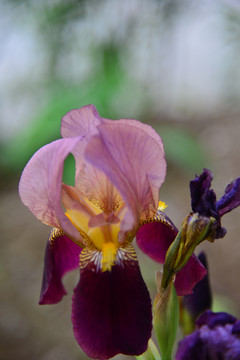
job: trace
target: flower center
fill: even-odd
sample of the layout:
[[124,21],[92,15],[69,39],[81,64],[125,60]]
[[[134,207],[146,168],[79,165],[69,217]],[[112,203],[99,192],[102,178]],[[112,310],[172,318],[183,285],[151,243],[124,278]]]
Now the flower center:
[[112,242],[107,242],[109,243],[104,243],[102,249],[102,258],[101,262],[102,266],[102,271],[111,271],[112,266],[115,264],[117,249],[116,245]]
[[114,224],[103,222],[103,224],[98,226],[93,227],[89,226],[89,217],[80,211],[75,209],[71,209],[66,212],[66,215],[72,223],[78,230],[85,240],[86,246],[90,248],[92,247],[102,252],[102,256],[101,265],[102,263],[101,271],[110,271],[112,267],[115,263],[118,247],[119,247],[118,234],[120,230],[120,223]]

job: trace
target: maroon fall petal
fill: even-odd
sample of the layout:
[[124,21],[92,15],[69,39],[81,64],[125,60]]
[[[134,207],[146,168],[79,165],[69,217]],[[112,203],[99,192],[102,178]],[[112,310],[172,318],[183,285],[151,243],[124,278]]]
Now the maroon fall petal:
[[181,296],[191,294],[195,285],[205,277],[207,273],[207,270],[197,257],[196,257],[194,253],[189,259],[186,265],[177,273],[175,282],[175,286],[178,296]]
[[170,219],[164,214],[162,221],[158,221],[147,223],[141,226],[138,231],[136,235],[137,244],[142,251],[154,260],[160,263],[164,263],[165,259],[166,253],[169,247],[174,240],[178,232],[177,228],[173,225]]
[[79,255],[82,249],[72,241],[58,229],[53,229],[47,242],[45,254],[43,278],[39,304],[54,304],[59,302],[62,298],[67,293],[62,283],[62,278],[64,274],[79,267]]
[[89,357],[100,359],[108,359],[120,353],[128,355],[139,355],[146,351],[148,342],[151,335],[152,324],[151,301],[147,288],[142,277],[133,247],[129,245],[128,250],[124,249],[118,249],[117,261],[110,271],[101,272],[100,263],[101,253],[97,251],[83,250],[80,259],[81,274],[79,283],[74,290],[72,314],[73,330],[77,341]]
[[[139,229],[136,235],[137,244],[142,251],[154,260],[160,263],[164,264],[166,254],[169,247],[174,240],[178,232],[177,229],[165,213],[158,211],[152,222],[142,225]],[[175,283],[176,291],[179,296],[191,294],[194,287],[199,281],[203,279],[207,272],[205,268],[195,255],[193,254],[190,258],[185,266],[177,273]]]
[[[192,320],[195,323],[196,320],[201,313],[208,309],[211,309],[212,305],[212,295],[209,278],[209,270],[207,274],[200,282],[199,281],[196,285],[193,290],[193,294],[190,294],[186,296],[184,296],[183,301],[183,306],[187,311],[190,315]],[[208,270],[206,254],[202,251],[198,256],[198,258],[207,270]]]

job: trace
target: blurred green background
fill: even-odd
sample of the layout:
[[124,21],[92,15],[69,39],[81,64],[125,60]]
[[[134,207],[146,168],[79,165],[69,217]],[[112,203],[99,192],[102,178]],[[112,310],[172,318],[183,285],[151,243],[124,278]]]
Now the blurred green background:
[[[178,227],[190,208],[189,181],[206,166],[214,171],[214,187],[218,196],[222,195],[226,185],[240,174],[239,156],[240,152],[240,66],[240,4],[238,0],[213,1],[181,0],[24,0],[0,0],[0,210],[1,233],[0,274],[1,287],[0,302],[0,359],[72,360],[87,359],[74,340],[70,322],[71,304],[71,291],[78,279],[78,272],[66,276],[65,281],[69,294],[59,305],[42,307],[37,305],[40,290],[45,243],[50,229],[38,222],[20,202],[17,188],[22,169],[36,150],[43,145],[60,137],[60,120],[64,114],[74,108],[93,103],[102,116],[114,119],[123,118],[134,118],[152,125],[164,140],[168,169],[167,179],[160,192],[160,198],[168,204],[167,213]],[[239,226],[240,209],[224,217],[223,224],[228,230],[226,237],[213,244],[202,244],[208,255],[212,285],[218,309],[226,309],[240,316],[240,293],[239,280],[240,264]],[[139,254],[143,274],[154,298],[154,272],[160,266]],[[65,180],[72,180],[73,163],[66,162]]]

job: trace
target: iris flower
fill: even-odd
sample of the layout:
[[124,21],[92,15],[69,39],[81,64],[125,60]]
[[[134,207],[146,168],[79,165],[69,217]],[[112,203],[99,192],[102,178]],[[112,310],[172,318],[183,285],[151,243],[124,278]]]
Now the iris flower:
[[[19,186],[21,200],[41,222],[53,227],[47,242],[40,304],[53,304],[59,302],[66,293],[62,280],[63,275],[69,271],[80,267],[80,280],[74,290],[72,301],[72,321],[75,338],[87,355],[93,358],[106,359],[120,353],[131,355],[139,355],[146,350],[152,327],[151,300],[141,274],[132,241],[137,233],[144,227],[144,233],[139,233],[138,240],[140,247],[156,261],[163,262],[167,249],[178,231],[164,213],[159,208],[158,192],[166,176],[166,164],[162,140],[152,128],[135,120],[123,119],[115,121],[101,118],[94,106],[90,105],[70,112],[63,117],[61,127],[62,138],[43,147],[35,153],[23,171]],[[188,292],[205,274],[205,269],[196,258],[192,257],[187,265],[179,274],[185,279],[178,289]],[[74,156],[76,165],[75,186],[70,186],[62,183],[64,161],[71,152]]]
[[209,309],[200,316],[196,322],[197,330],[183,339],[179,344],[176,356],[176,360],[190,360],[194,359],[199,360],[240,360],[240,320],[227,313],[222,312],[214,313]]

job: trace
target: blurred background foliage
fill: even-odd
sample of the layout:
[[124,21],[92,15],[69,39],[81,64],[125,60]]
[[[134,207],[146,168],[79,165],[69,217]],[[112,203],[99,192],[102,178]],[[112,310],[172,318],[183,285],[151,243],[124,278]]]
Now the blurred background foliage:
[[84,0],[66,1],[61,0],[47,1],[27,0],[29,1],[1,0],[1,55],[0,62],[1,92],[0,109],[1,128],[0,146],[1,150],[0,161],[2,181],[20,172],[26,162],[38,148],[60,136],[60,119],[67,111],[93,102],[102,116],[111,118],[132,117],[153,124],[162,135],[166,148],[166,155],[172,163],[183,165],[183,170],[198,171],[208,164],[205,148],[197,138],[197,130],[192,131],[193,126],[202,117],[210,119],[226,113],[239,111],[239,69],[238,64],[239,36],[239,5],[237,1],[178,1],[174,0],[88,1]]
[[[60,120],[69,110],[94,103],[101,116],[114,119],[123,118],[134,118],[152,125],[161,136],[164,142],[168,167],[167,179],[160,193],[168,203],[168,213],[178,227],[190,206],[188,181],[205,166],[214,170],[216,193],[221,196],[227,183],[239,175],[240,131],[240,4],[238,0],[63,0],[0,0],[0,186],[1,252],[0,262],[2,287],[0,318],[0,348],[0,359],[20,359],[33,358],[42,360],[61,359],[85,359],[75,342],[71,331],[69,297],[53,309],[36,307],[41,280],[43,249],[43,239],[47,238],[48,230],[37,222],[18,199],[17,184],[23,168],[35,151],[47,143],[60,137]],[[239,233],[239,213],[238,209],[224,224],[228,229],[228,242],[220,241],[212,246],[204,245],[210,259],[214,291],[219,294],[216,308],[221,309],[227,306],[239,314],[240,289],[236,282],[239,272],[239,246],[236,241]],[[157,265],[139,254],[143,273],[153,296],[155,291],[153,274]],[[65,168],[64,178],[68,182],[73,181],[74,161],[69,158]],[[75,284],[75,278],[67,277],[66,283]],[[66,327],[63,331],[63,321]]]
[[[59,137],[60,120],[63,115],[70,110],[93,102],[102,116],[113,118],[134,117],[146,122],[152,122],[165,140],[167,157],[174,163],[180,163],[185,170],[196,171],[201,169],[206,160],[202,144],[198,143],[197,136],[187,130],[199,117],[218,116],[220,112],[238,109],[239,84],[236,78],[239,72],[236,59],[231,56],[238,49],[239,15],[237,2],[222,2],[172,1],[87,1],[83,0],[67,1],[1,1],[1,88],[1,151],[0,164],[4,178],[15,174],[21,170],[26,162],[39,147]],[[173,131],[169,118],[178,125]],[[231,73],[235,80],[230,82]]]

